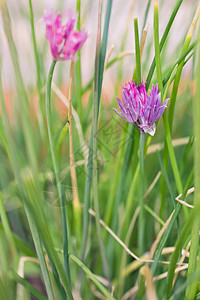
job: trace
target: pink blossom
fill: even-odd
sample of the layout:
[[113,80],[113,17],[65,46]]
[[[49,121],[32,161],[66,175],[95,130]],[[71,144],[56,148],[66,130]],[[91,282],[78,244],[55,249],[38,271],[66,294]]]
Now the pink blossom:
[[61,20],[61,15],[57,14],[54,16],[51,10],[45,10],[43,18],[46,24],[46,37],[50,45],[52,55],[55,60],[74,60],[76,52],[78,51],[88,37],[87,33],[82,30],[79,32],[74,30],[74,28],[77,18],[73,16],[70,11],[67,16],[68,18],[66,23],[63,26]]

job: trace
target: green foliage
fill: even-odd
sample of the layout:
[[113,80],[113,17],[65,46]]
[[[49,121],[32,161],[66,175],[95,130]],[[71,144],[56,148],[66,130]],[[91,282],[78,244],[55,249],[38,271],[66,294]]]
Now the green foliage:
[[[86,67],[91,76],[86,83],[82,68],[85,64],[80,49],[76,60],[72,102],[73,108],[72,132],[76,174],[81,208],[78,215],[73,207],[73,195],[70,171],[69,138],[69,123],[66,119],[67,105],[66,89],[62,86],[70,86],[67,74],[68,63],[52,61],[49,74],[46,61],[48,49],[39,43],[37,16],[41,17],[39,9],[29,0],[24,8],[19,5],[19,15],[27,27],[32,48],[31,58],[34,63],[32,81],[29,85],[21,69],[22,63],[13,29],[17,24],[13,8],[8,1],[0,1],[2,28],[11,59],[15,88],[7,92],[4,80],[4,58],[1,54],[0,103],[0,254],[0,293],[2,299],[30,299],[31,295],[39,299],[72,299],[80,296],[84,299],[130,299],[136,295],[140,299],[146,299],[156,293],[158,299],[195,299],[200,291],[199,235],[200,185],[199,176],[200,152],[200,112],[199,99],[200,69],[199,46],[200,36],[195,27],[199,17],[199,10],[197,6],[194,20],[189,12],[187,17],[190,23],[178,45],[174,45],[171,38],[177,32],[176,23],[177,15],[184,20],[181,10],[182,0],[177,0],[172,9],[167,1],[145,1],[146,5],[133,21],[132,1],[128,1],[130,18],[121,30],[123,35],[118,41],[119,49],[107,60],[112,32],[112,20],[121,16],[114,15],[115,1],[99,1],[99,8],[93,19],[99,19],[98,26],[94,30],[96,38],[95,62]],[[139,133],[136,127],[121,120],[111,109],[117,106],[116,96],[121,97],[120,84],[133,79],[124,77],[124,65],[128,61],[131,69],[129,73],[138,84],[147,77],[146,89],[158,82],[162,100],[170,98],[167,110],[157,124],[155,137],[143,136],[139,140]],[[78,30],[91,17],[86,5],[93,5],[91,1],[76,0]],[[155,15],[145,41],[141,37],[151,15]],[[169,20],[164,25],[161,17],[166,7],[170,12]],[[107,74],[111,74],[112,89],[105,81]],[[180,199],[194,205],[194,209],[176,201]],[[186,258],[179,263],[191,239],[191,249],[187,248]],[[135,57],[127,46],[134,44]],[[82,232],[76,226],[78,217]],[[34,278],[38,281],[40,289],[35,285]],[[24,58],[27,47],[22,47]],[[194,185],[195,191],[186,192]],[[163,34],[159,38],[162,22]],[[61,99],[64,104],[60,110]],[[45,107],[45,89],[46,93],[46,112]],[[89,68],[94,69],[93,75]]]

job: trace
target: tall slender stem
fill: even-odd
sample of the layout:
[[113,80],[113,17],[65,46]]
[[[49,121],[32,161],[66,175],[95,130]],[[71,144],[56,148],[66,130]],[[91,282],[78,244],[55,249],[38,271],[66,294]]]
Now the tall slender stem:
[[99,204],[98,201],[98,194],[97,161],[97,132],[98,110],[98,103],[99,81],[99,72],[100,64],[99,66],[100,60],[100,46],[101,48],[100,42],[101,38],[100,33],[101,26],[100,28],[101,20],[101,10],[102,0],[99,0],[99,4],[98,25],[97,33],[96,48],[95,69],[94,95],[93,112],[93,135],[92,139],[93,143],[93,184],[94,200],[94,204],[96,215],[96,220],[95,218],[96,224],[97,234],[100,248],[101,254],[104,270],[106,277],[109,277],[109,273],[108,266],[106,259],[105,251],[104,246],[102,240],[102,236],[100,224]]
[[[200,91],[199,87],[200,81],[200,55],[198,55],[197,60],[198,61],[196,75],[196,94],[194,98],[193,105],[194,133],[195,131],[194,150],[194,183],[195,187],[194,196],[194,211],[198,208],[200,201],[200,174],[199,170],[200,160],[200,154],[199,150],[200,144],[200,126],[199,128],[200,110],[199,102],[200,96]],[[192,227],[191,240],[190,252],[188,270],[187,279],[196,271],[197,266],[197,257],[199,246],[199,235],[200,221],[198,216],[193,221]],[[187,300],[195,298],[198,286],[199,280],[197,279],[192,282],[192,284],[187,286],[186,293],[186,298]],[[198,45],[198,49],[197,53],[199,53],[200,48]],[[199,31],[198,37],[200,37],[200,26]],[[199,269],[199,263],[198,266]]]
[[138,241],[139,253],[140,255],[144,253],[144,232],[145,227],[144,210],[144,150],[145,138],[145,134],[141,132],[140,135],[140,180],[140,188],[141,186],[140,195],[140,207],[139,220],[138,237]]
[[47,136],[45,130],[45,124],[44,119],[45,109],[43,100],[42,85],[40,74],[40,67],[39,56],[37,48],[36,38],[35,34],[34,21],[34,17],[32,4],[32,0],[29,0],[30,18],[31,29],[32,35],[33,48],[34,52],[35,62],[37,78],[37,88],[39,99],[39,106],[38,117],[40,125],[41,134],[43,138],[46,138]]
[[52,64],[51,64],[47,80],[46,91],[46,106],[47,122],[47,126],[49,139],[51,155],[52,159],[56,182],[57,189],[60,202],[62,217],[63,240],[63,249],[64,257],[65,271],[67,278],[68,283],[70,284],[70,274],[68,258],[68,244],[67,227],[67,223],[65,209],[65,203],[64,198],[62,192],[61,182],[59,177],[59,173],[58,166],[55,153],[55,149],[53,141],[52,119],[51,118],[51,104],[50,106],[51,98],[51,86],[53,74],[55,68],[56,62],[56,60],[53,60]]
[[81,211],[78,193],[77,179],[76,174],[74,159],[73,148],[72,128],[72,92],[74,77],[75,62],[72,60],[71,62],[70,77],[69,92],[68,97],[69,105],[68,112],[69,132],[69,149],[70,161],[71,179],[72,185],[73,201],[74,219],[75,217],[76,229],[78,234],[80,237],[81,227],[81,216],[80,218]]

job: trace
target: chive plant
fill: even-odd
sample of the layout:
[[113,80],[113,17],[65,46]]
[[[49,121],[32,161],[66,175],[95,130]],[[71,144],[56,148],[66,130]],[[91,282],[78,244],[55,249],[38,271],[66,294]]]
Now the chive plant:
[[[138,16],[134,6],[140,5],[140,1],[128,1],[129,11],[117,41],[113,40],[113,22],[117,17],[116,2],[111,0],[94,2],[77,0],[66,13],[63,5],[62,14],[53,12],[58,10],[56,3],[52,11],[47,6],[43,15],[37,5],[30,0],[22,8],[20,2],[15,12],[10,2],[3,0],[0,3],[2,39],[8,46],[0,46],[0,160],[0,289],[1,299],[30,299],[31,295],[38,299],[133,299],[198,299],[200,274],[199,251],[199,220],[200,208],[199,197],[200,181],[199,177],[200,117],[199,95],[200,71],[199,43],[200,39],[199,19],[200,11],[199,3],[188,4],[187,25],[184,19],[182,8],[185,4],[183,0],[176,0],[173,7],[166,1],[146,1]],[[31,53],[27,54],[26,45],[21,45],[15,33],[19,18],[24,22],[32,48]],[[26,59],[32,59],[34,70],[25,70],[33,75],[30,84],[21,69]],[[4,78],[13,72],[14,86],[7,87]],[[97,24],[88,30],[88,21],[91,17],[98,20]],[[12,65],[12,70],[5,74],[8,54]],[[96,48],[87,49],[87,45],[91,39],[96,40]],[[169,18],[166,22],[161,18],[166,8],[169,12]],[[177,17],[183,23],[182,32],[177,27]],[[48,72],[46,58],[50,56],[52,61]],[[90,78],[84,78],[86,69],[92,74]],[[178,41],[172,42],[174,34],[180,35]],[[112,42],[118,43],[114,50],[109,48]],[[90,56],[89,65],[85,64],[85,56]],[[98,7],[92,14],[93,4]],[[149,21],[154,26],[147,26]]]

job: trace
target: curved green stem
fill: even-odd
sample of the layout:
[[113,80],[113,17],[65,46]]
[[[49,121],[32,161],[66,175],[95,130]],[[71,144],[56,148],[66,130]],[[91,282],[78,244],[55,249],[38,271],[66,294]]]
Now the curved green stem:
[[[63,240],[63,249],[64,257],[65,271],[69,285],[70,285],[70,274],[68,258],[68,245],[67,226],[67,220],[65,209],[65,203],[64,196],[62,192],[61,182],[59,177],[58,166],[55,153],[55,148],[53,142],[53,133],[52,126],[51,111],[51,107],[50,103],[51,99],[51,86],[54,69],[56,64],[56,60],[53,60],[52,64],[51,64],[47,80],[46,91],[46,104],[47,124],[48,132],[50,147],[51,154],[55,176],[57,189],[60,202],[62,218]],[[69,294],[70,296],[71,292],[70,290]]]

